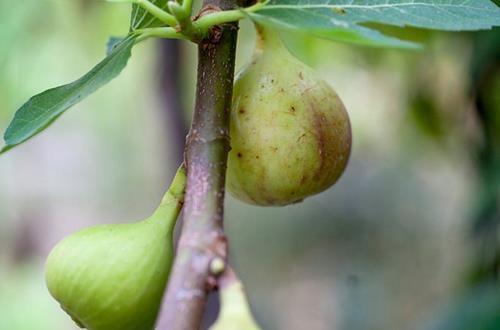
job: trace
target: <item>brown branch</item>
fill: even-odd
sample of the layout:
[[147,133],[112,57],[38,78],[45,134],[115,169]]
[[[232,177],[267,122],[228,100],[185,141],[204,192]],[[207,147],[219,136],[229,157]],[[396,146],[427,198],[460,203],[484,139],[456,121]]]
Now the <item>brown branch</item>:
[[[229,148],[228,125],[232,93],[237,31],[236,24],[228,24],[215,30],[210,40],[200,43],[198,49],[198,69],[196,102],[193,120],[187,143],[185,155],[188,177],[184,210],[184,221],[178,249],[157,324],[157,328],[163,330],[198,330],[203,316],[208,293],[213,289],[214,278],[210,271],[210,262],[217,257],[226,259],[227,251],[226,239],[222,229],[225,177],[227,155]],[[236,0],[205,0],[204,7],[212,6],[230,10],[236,5]]]

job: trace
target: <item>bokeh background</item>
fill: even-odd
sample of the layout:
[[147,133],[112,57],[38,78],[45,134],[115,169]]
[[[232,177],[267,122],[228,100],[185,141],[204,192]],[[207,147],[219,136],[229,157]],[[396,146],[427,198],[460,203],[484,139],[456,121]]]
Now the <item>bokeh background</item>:
[[[315,330],[481,329],[484,318],[500,318],[499,290],[493,283],[499,282],[500,92],[500,29],[476,33],[448,33],[409,29],[383,28],[387,32],[424,43],[424,51],[385,50],[344,45],[297,34],[282,34],[290,50],[332,85],[344,101],[351,117],[354,140],[352,155],[346,172],[334,187],[299,204],[282,208],[263,208],[247,205],[227,196],[225,221],[232,262],[245,284],[255,316],[264,329]],[[66,235],[89,225],[134,221],[148,216],[160,199],[182,157],[183,142],[190,119],[194,93],[196,61],[196,47],[188,43],[150,40],[134,48],[131,60],[122,75],[68,112],[46,131],[25,144],[0,157],[0,330],[62,330],[77,329],[50,296],[44,285],[43,263],[52,246]],[[104,56],[107,38],[127,33],[130,6],[89,0],[0,0],[0,129],[5,130],[16,109],[31,96],[46,89],[78,78]],[[241,24],[237,68],[251,56],[254,36],[251,24]],[[209,324],[218,309],[214,298],[205,323]]]

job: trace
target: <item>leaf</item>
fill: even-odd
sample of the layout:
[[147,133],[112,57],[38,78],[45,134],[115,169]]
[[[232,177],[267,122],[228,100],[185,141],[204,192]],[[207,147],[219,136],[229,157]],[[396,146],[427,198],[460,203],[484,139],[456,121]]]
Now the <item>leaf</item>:
[[[150,27],[163,26],[164,24],[159,20],[140,7],[136,4],[132,4],[132,8],[130,26],[130,31],[137,29]],[[150,2],[163,9],[166,10],[168,0],[150,0]]]
[[108,41],[106,45],[106,54],[107,56],[110,55],[115,48],[116,47],[125,39],[127,38],[125,37],[121,37],[111,36],[108,40]]
[[[285,19],[281,19],[258,14],[250,14],[253,19],[261,24],[273,26],[273,27],[300,31],[324,38],[344,42],[370,46],[389,47],[414,49],[421,48],[419,44],[407,41],[404,41],[394,37],[387,36],[375,30],[354,24],[343,23],[339,23],[340,26],[330,25],[332,26],[318,26],[302,24],[297,21],[290,23]],[[299,14],[304,18],[308,14]]]
[[488,0],[343,0],[271,0],[268,4],[257,11],[250,14],[252,18],[260,23],[288,29],[298,30],[334,40],[377,46],[410,47],[415,47],[415,44],[384,35],[378,31],[359,25],[361,23],[378,23],[402,27],[407,26],[413,26],[423,28],[455,31],[488,29],[500,24],[500,8]]
[[50,89],[32,97],[18,110],[6,131],[4,137],[6,144],[2,150],[0,150],[0,154],[29,139],[47,127],[54,121],[65,111],[113,79],[122,71],[131,55],[131,49],[135,42],[135,37],[129,37],[114,47],[113,51],[90,71],[79,79],[69,84]]

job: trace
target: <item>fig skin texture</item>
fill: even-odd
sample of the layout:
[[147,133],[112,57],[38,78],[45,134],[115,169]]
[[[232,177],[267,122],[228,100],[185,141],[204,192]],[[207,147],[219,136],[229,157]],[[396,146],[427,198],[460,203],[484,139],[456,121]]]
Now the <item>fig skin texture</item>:
[[152,216],[142,221],[135,223],[111,225],[100,225],[82,230],[67,237],[57,244],[48,257],[46,264],[46,283],[51,294],[80,327],[92,330],[148,330],[153,329],[173,259],[173,241],[172,236],[173,228],[183,200],[185,180],[185,174],[182,169],[177,174],[173,184]]
[[257,44],[255,53],[250,63],[243,68],[236,76],[233,94],[233,103],[230,120],[231,150],[228,157],[228,189],[236,198],[249,203],[264,206],[277,206],[295,203],[327,189],[337,181],[347,165],[351,148],[351,129],[348,115],[342,102],[333,89],[324,81],[318,78],[312,70],[291,55],[274,32],[257,26]]
[[230,283],[222,283],[220,290],[220,295],[221,305],[218,317],[213,325],[208,330],[262,330],[253,318],[242,283],[238,280],[232,279]]

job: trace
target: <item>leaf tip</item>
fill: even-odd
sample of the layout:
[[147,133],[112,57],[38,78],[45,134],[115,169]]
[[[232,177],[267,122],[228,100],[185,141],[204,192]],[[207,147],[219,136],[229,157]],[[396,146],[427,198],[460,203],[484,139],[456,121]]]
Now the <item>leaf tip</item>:
[[0,156],[2,155],[14,147],[13,145],[6,145],[1,149],[0,150]]

